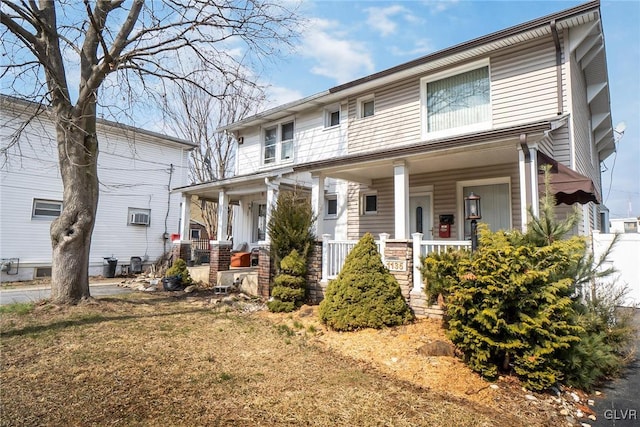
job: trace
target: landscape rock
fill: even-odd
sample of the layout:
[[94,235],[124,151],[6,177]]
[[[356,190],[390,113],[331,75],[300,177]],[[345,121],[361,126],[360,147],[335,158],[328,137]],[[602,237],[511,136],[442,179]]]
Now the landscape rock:
[[454,357],[455,353],[455,347],[450,343],[441,340],[437,340],[423,345],[416,350],[421,355],[429,357],[431,356],[442,357],[440,356]]
[[196,286],[194,285],[189,285],[191,286],[187,286],[184,290],[185,293],[192,293],[196,290]]

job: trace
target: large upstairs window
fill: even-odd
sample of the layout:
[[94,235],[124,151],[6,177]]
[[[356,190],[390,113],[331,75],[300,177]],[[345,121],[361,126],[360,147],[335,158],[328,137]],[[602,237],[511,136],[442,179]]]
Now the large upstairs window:
[[263,160],[264,164],[272,164],[281,161],[288,161],[293,159],[294,125],[294,121],[284,123],[264,129],[264,156]]
[[452,71],[446,74],[440,73],[422,79],[423,86],[422,95],[424,112],[423,121],[424,138],[429,139],[479,130],[489,129],[491,125],[491,111],[490,78],[488,61],[481,61]]

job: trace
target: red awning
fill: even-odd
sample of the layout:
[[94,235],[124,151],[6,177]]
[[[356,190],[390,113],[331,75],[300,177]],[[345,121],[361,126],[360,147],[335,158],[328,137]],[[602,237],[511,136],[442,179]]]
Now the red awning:
[[[596,187],[591,179],[575,171],[542,153],[538,151],[537,159],[539,167],[543,165],[550,165],[550,182],[552,191],[556,199],[557,205],[562,203],[570,205],[576,203],[585,204],[591,202],[598,204],[600,203],[600,195]],[[538,177],[539,194],[544,194],[544,174],[542,170],[539,170]]]

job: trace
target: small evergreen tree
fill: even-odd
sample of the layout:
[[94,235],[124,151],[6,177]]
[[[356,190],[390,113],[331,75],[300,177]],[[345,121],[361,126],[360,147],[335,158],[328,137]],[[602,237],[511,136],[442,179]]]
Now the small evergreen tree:
[[396,279],[384,266],[372,235],[367,233],[350,252],[340,273],[336,279],[330,282],[325,294],[324,300],[320,303],[319,310],[320,319],[331,328],[340,331],[349,331],[364,328],[377,328],[405,324],[413,319],[413,315],[402,295],[400,287]]
[[271,242],[271,256],[275,265],[280,265],[280,261],[295,249],[306,261],[312,244],[315,240],[315,236],[313,232],[313,226],[316,218],[313,213],[311,205],[307,197],[296,191],[282,191],[279,195],[271,216],[268,226]]
[[280,273],[276,276],[271,294],[274,299],[266,303],[271,312],[289,312],[293,311],[301,306],[305,298],[306,282],[306,271],[307,273],[306,261],[298,251],[294,249],[290,254],[283,258],[280,264]]

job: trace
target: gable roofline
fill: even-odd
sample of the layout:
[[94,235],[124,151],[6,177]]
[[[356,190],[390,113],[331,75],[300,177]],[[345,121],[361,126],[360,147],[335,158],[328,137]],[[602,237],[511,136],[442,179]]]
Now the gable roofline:
[[[504,41],[525,34],[532,38],[539,37],[543,34],[551,34],[551,23],[555,21],[559,29],[571,27],[582,22],[571,22],[571,20],[590,13],[594,14],[589,20],[599,19],[600,11],[600,0],[596,0],[551,14],[455,45],[419,58],[331,88],[322,92],[273,108],[233,123],[220,127],[216,131],[234,131],[280,119],[300,112],[316,106],[320,107],[340,100],[347,96],[372,89],[382,85],[388,81],[425,73],[438,68],[472,59],[499,48],[505,47]],[[512,40],[510,44],[516,44],[518,40]]]
[[[97,124],[104,127],[134,132],[138,134],[148,136],[152,138],[179,145],[186,146],[185,148],[190,149],[197,147],[196,143],[168,135],[109,120],[97,117],[96,122]],[[7,104],[14,107],[19,107],[26,111],[31,111],[40,114],[43,112],[51,110],[50,106],[8,95],[0,94],[0,104],[4,109]],[[41,111],[37,111],[39,107]]]

